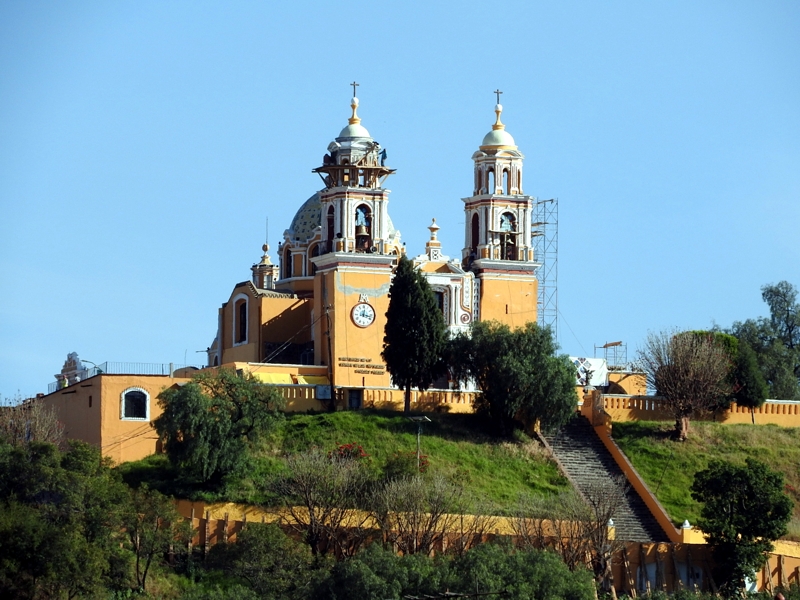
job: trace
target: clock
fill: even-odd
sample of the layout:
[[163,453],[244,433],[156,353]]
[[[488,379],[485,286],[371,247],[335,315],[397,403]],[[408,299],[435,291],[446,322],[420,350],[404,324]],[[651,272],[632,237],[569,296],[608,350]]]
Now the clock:
[[361,302],[355,305],[352,310],[351,315],[353,322],[358,326],[363,328],[367,327],[373,323],[375,319],[375,310],[370,304]]

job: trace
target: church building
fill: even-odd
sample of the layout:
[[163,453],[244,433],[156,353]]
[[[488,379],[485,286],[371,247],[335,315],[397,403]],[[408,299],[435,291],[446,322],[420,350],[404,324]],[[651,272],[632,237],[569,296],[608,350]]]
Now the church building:
[[[238,284],[219,311],[216,336],[208,351],[210,366],[244,363],[251,372],[272,383],[313,382],[336,390],[338,403],[355,408],[365,404],[364,390],[391,389],[390,377],[381,358],[388,295],[394,267],[405,248],[390,216],[389,191],[384,184],[396,171],[386,164],[386,152],[372,137],[357,115],[358,98],[352,97],[349,122],[328,146],[321,165],[313,169],[325,185],[300,206],[277,249],[278,264],[273,264],[265,244],[262,261],[252,266],[252,279]],[[473,195],[462,199],[465,216],[464,244],[459,258],[443,255],[435,220],[429,225],[430,235],[424,253],[412,258],[434,290],[448,328],[453,335],[479,320],[497,320],[515,327],[537,319],[537,267],[531,243],[534,199],[523,192],[523,156],[501,120],[502,105],[495,105],[495,122],[472,156],[474,163]],[[294,378],[278,365],[303,365],[293,370]],[[448,389],[446,380],[435,387]]]
[[[218,309],[215,338],[208,349],[208,368],[222,366],[253,374],[259,380],[275,385],[286,399],[288,411],[322,410],[366,407],[402,409],[404,392],[395,388],[381,356],[392,274],[405,247],[391,218],[386,180],[396,172],[386,164],[386,153],[357,117],[358,99],[353,96],[348,123],[328,146],[321,165],[313,169],[324,185],[300,206],[278,245],[275,265],[265,244],[261,260],[251,267],[251,279],[235,285],[227,301]],[[435,220],[429,224],[430,237],[422,253],[411,258],[432,286],[450,333],[465,331],[476,320],[496,320],[515,328],[537,319],[537,264],[532,247],[534,198],[523,193],[523,156],[501,120],[502,105],[496,104],[494,124],[473,153],[474,173],[471,196],[462,199],[465,216],[464,240],[460,255],[452,258],[443,254]],[[187,382],[198,369],[184,366],[109,362],[89,368],[72,352],[42,401],[56,409],[69,437],[93,443],[116,462],[140,459],[158,450],[158,438],[151,424],[161,411],[157,398],[164,389]],[[471,412],[474,390],[455,390],[445,376],[426,391],[412,392],[412,409]]]

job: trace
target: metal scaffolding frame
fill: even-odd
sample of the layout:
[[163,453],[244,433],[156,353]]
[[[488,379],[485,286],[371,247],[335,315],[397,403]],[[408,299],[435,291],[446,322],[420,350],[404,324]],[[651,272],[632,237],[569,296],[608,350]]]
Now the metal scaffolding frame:
[[534,221],[532,225],[532,245],[534,249],[534,260],[540,265],[537,274],[538,282],[537,319],[540,326],[550,325],[554,338],[558,341],[558,300],[557,285],[558,263],[558,198],[546,200],[536,200],[534,204]]
[[630,367],[627,356],[627,345],[621,341],[614,342],[608,342],[602,345],[594,345],[594,354],[597,359],[597,351],[602,348],[603,352],[603,357],[609,367],[626,368]]

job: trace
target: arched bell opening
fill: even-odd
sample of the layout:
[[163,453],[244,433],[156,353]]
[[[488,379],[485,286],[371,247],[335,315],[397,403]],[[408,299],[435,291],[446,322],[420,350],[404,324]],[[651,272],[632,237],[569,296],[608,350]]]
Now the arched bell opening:
[[496,194],[495,178],[495,174],[493,169],[489,168],[487,172],[487,194]]
[[508,169],[503,169],[502,174],[502,187],[506,195],[511,195],[511,180],[510,175]]
[[500,248],[502,260],[517,260],[516,243],[516,238],[517,226],[515,217],[511,212],[506,212],[501,215],[500,222]]
[[333,243],[334,243],[335,219],[335,211],[333,206],[330,206],[327,211],[326,236],[327,252],[330,252],[334,250]]
[[356,252],[369,252],[372,246],[372,216],[369,206],[362,204],[357,207],[355,211],[355,228]]
[[470,259],[473,260],[477,258],[477,252],[480,236],[480,222],[478,214],[474,213],[471,219],[471,227],[470,250]]

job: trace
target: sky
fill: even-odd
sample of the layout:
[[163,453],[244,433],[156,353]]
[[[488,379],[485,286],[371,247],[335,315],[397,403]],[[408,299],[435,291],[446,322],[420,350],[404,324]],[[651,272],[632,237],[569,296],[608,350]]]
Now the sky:
[[525,157],[524,192],[540,199],[558,198],[558,341],[565,354],[594,357],[596,345],[623,340],[631,359],[649,331],[709,327],[768,314],[759,288],[785,279],[800,287],[800,2],[658,1],[361,2],[37,1],[0,3],[0,399],[44,393],[70,351],[91,362],[202,363],[216,332],[217,311],[236,283],[249,279],[267,233],[274,250],[298,207],[322,185],[313,170],[350,115],[351,82],[357,80],[361,122],[388,152],[390,214],[411,256],[423,252],[431,218],[436,217],[445,254],[459,258],[464,242],[463,198],[472,194],[472,155],[494,121],[495,88],[502,90],[503,120]]

